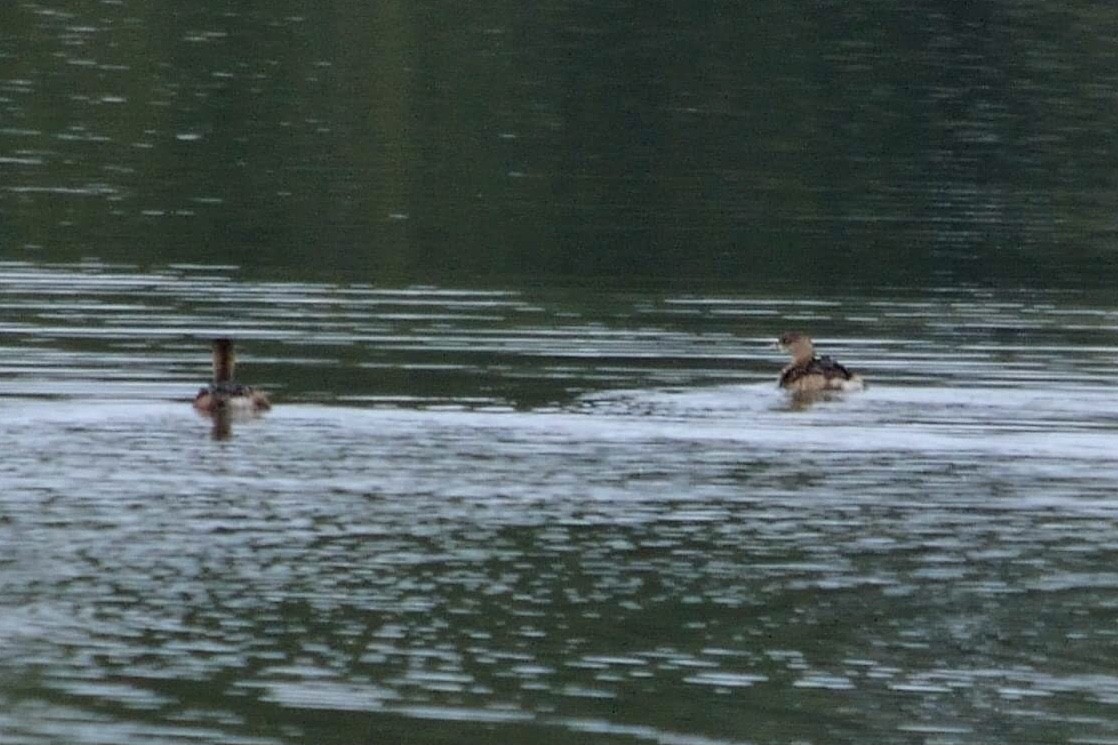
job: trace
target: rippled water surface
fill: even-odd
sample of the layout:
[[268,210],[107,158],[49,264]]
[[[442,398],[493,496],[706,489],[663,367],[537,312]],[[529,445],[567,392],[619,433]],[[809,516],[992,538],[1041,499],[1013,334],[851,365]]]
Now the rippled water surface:
[[[6,744],[473,742],[732,743],[1113,743],[1118,737],[1118,400],[1110,378],[1118,356],[1118,309],[1075,294],[886,291],[805,302],[793,298],[639,292],[527,291],[253,282],[232,268],[0,264],[2,357],[0,371],[0,731]],[[277,408],[218,437],[187,403],[207,374],[206,340],[218,332],[239,338],[243,379],[271,390]],[[811,329],[825,348],[871,380],[863,394],[807,404],[787,400],[772,384],[782,362],[770,340],[788,326]]]
[[[270,3],[7,0],[0,12],[0,745],[258,745],[648,743],[657,745],[1118,744],[1118,315],[1113,137],[1118,17],[1107,3],[812,3],[467,2],[332,0]],[[799,327],[870,382],[865,393],[820,401],[792,401],[775,389],[777,333]],[[270,391],[277,406],[264,418],[213,423],[188,404],[207,377],[210,338],[237,339],[242,380]]]

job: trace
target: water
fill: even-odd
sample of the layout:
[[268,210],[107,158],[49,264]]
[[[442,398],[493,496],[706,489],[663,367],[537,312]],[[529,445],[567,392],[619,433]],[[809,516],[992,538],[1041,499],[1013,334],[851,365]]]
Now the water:
[[824,2],[809,10],[767,0],[745,6],[542,0],[522,9],[491,0],[451,7],[431,0],[330,0],[313,6],[287,0],[241,8],[206,0],[169,12],[131,0],[13,0],[0,5],[0,211],[4,258],[57,261],[90,258],[154,266],[175,262],[230,263],[304,280],[312,274],[352,274],[366,281],[460,285],[492,276],[721,281],[762,290],[778,278],[812,290],[853,283],[1114,286],[1116,164],[1107,142],[1114,129],[1116,31],[1111,6],[1095,2],[1072,7],[1041,0],[944,7],[920,3]]
[[[163,4],[116,0],[13,0],[0,5],[0,741],[5,745],[469,743],[735,743],[1108,744],[1118,743],[1118,509],[1114,215],[1115,12],[1103,2],[1060,7],[1046,0],[958,5],[843,3],[658,4],[626,1],[444,4],[422,0]],[[777,333],[798,327],[870,381],[865,393],[805,404],[775,391]],[[238,339],[243,380],[270,391],[277,407],[264,418],[217,425],[191,411],[215,334]]]
[[[180,266],[152,270],[88,263],[0,266],[6,351],[0,371],[0,545],[0,728],[5,743],[649,742],[670,744],[843,742],[948,743],[1103,743],[1118,738],[1117,534],[1118,408],[1108,377],[1118,354],[1118,309],[1070,293],[940,290],[806,301],[794,298],[545,289],[512,291],[257,282],[232,268]],[[277,408],[262,419],[235,422],[223,439],[187,403],[206,375],[208,335],[234,327],[240,340],[243,378],[272,391]],[[812,328],[823,346],[871,381],[864,393],[800,407],[772,386],[781,360],[771,341],[787,325]]]

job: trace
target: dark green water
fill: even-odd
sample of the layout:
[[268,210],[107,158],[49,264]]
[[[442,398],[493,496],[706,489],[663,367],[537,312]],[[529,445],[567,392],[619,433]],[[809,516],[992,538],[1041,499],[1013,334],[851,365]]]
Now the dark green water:
[[965,4],[814,3],[809,9],[785,3],[499,2],[452,4],[421,1],[266,3],[13,2],[0,7],[0,212],[6,258],[70,260],[91,256],[152,266],[172,261],[224,262],[291,279],[332,274],[367,281],[503,282],[522,277],[591,282],[719,282],[758,290],[782,281],[811,292],[836,285],[992,283],[998,285],[1108,283],[1116,279],[1114,201],[1117,166],[1110,140],[1116,119],[1118,11],[1108,3],[990,2]]
[[[779,3],[63,2],[0,4],[0,744],[99,745],[442,743],[1112,745],[1118,737],[1118,397],[1113,135],[1118,84],[1118,8],[1036,2],[955,4]],[[802,407],[775,389],[777,333],[800,327],[871,382],[866,392]],[[276,410],[225,430],[190,410],[215,334],[238,338],[244,380],[271,391]]]

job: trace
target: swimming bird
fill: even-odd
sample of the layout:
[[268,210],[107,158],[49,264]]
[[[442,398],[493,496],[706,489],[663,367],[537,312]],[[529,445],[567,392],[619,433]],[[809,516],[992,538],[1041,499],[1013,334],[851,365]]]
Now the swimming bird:
[[212,342],[213,366],[213,383],[200,389],[193,402],[194,407],[202,412],[211,413],[232,411],[249,413],[269,410],[272,406],[266,394],[249,386],[234,382],[235,355],[232,340],[225,338],[218,338]]
[[780,387],[793,392],[800,393],[861,390],[864,386],[863,379],[830,357],[819,357],[815,355],[812,339],[802,332],[785,332],[778,338],[778,346],[792,356],[792,361],[782,369],[779,381]]

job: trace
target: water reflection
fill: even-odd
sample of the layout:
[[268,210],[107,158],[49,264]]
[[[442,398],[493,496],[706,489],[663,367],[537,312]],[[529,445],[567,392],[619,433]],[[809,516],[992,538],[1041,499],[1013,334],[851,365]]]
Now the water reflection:
[[[1114,616],[1118,406],[1108,383],[1116,345],[1116,309],[1060,293],[945,291],[804,302],[773,297],[460,290],[246,281],[230,268],[172,267],[141,273],[124,266],[6,264],[0,396],[0,536],[7,548],[0,564],[0,730],[11,743],[292,742],[349,743],[378,732],[399,740],[668,742],[929,741],[1050,743],[1115,737]],[[282,392],[282,402],[266,418],[226,423],[197,418],[188,398],[208,373],[197,340],[233,326],[251,348],[253,379]],[[774,380],[782,361],[770,341],[792,318],[872,381],[867,390],[794,411]]]
[[250,423],[259,418],[263,415],[257,412],[239,411],[222,407],[212,411],[196,411],[199,418],[211,423],[211,435],[214,440],[227,440],[233,437],[234,424]]

